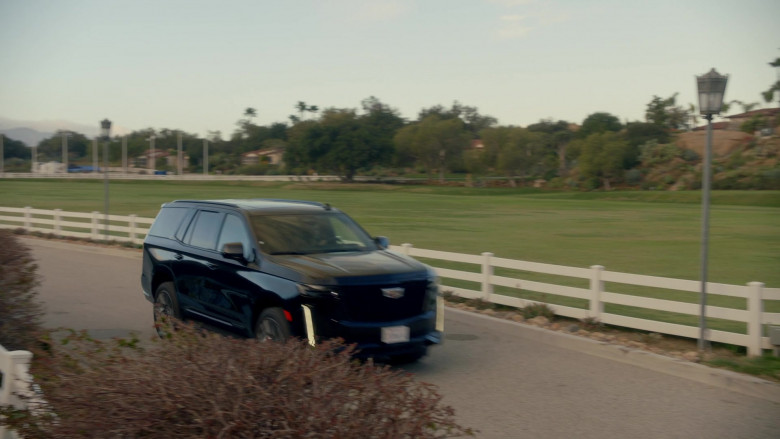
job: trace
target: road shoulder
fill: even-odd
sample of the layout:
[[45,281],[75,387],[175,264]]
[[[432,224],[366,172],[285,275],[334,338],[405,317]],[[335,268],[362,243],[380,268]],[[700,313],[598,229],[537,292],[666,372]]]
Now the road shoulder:
[[561,332],[454,308],[447,306],[447,312],[470,315],[479,318],[516,326],[522,330],[517,332],[521,337],[541,341],[550,345],[620,362],[713,386],[780,404],[780,384],[752,376],[715,368],[620,345],[599,341]]

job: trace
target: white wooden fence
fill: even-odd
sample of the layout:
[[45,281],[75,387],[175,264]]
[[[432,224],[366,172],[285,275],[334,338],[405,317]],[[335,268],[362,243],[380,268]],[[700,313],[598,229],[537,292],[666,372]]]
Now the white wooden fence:
[[65,212],[59,209],[51,210],[34,209],[30,207],[18,208],[0,207],[0,228],[21,228],[27,231],[49,233],[57,237],[71,237],[95,240],[108,240],[138,244],[142,243],[154,219],[148,218],[140,218],[135,215],[124,216],[116,215],[108,215],[108,224],[106,224],[106,216],[96,211],[91,213]]
[[[410,256],[434,260],[473,264],[479,269],[472,271],[464,271],[436,267],[437,274],[444,279],[442,288],[464,298],[478,299],[497,304],[521,308],[537,302],[516,297],[494,293],[494,286],[506,287],[519,291],[530,291],[555,296],[562,296],[583,299],[590,305],[585,309],[559,305],[549,305],[557,315],[579,319],[592,318],[607,324],[696,339],[700,336],[698,327],[637,318],[603,311],[607,303],[696,316],[700,315],[700,304],[652,298],[606,291],[605,283],[618,288],[622,285],[629,285],[699,293],[701,284],[696,281],[606,271],[603,266],[595,265],[588,268],[579,268],[499,258],[490,253],[483,253],[479,256],[413,248],[412,244],[404,244],[393,249]],[[708,294],[736,297],[747,299],[747,310],[711,306],[706,306],[706,316],[747,323],[747,334],[707,329],[707,340],[747,347],[749,356],[760,356],[763,349],[772,349],[769,338],[764,336],[764,325],[780,325],[780,313],[767,313],[763,311],[764,300],[780,300],[780,288],[766,288],[762,282],[751,282],[746,286],[712,283],[707,283]],[[589,288],[579,288],[494,275],[494,268],[499,268],[588,280]],[[473,290],[445,285],[448,278],[481,284],[480,290]]]
[[[623,305],[657,311],[698,316],[700,311],[700,304],[648,297],[605,290],[606,284],[612,289],[624,285],[690,292],[700,292],[700,282],[694,281],[607,271],[604,267],[596,265],[589,268],[579,268],[499,258],[490,253],[472,255],[414,248],[410,243],[390,249],[415,257],[428,259],[444,281],[443,288],[465,298],[480,299],[492,303],[521,308],[538,301],[524,299],[494,292],[496,286],[516,291],[530,291],[552,296],[577,298],[587,302],[588,306],[581,308],[558,305],[549,305],[557,315],[579,319],[592,318],[607,324],[696,339],[699,335],[699,327],[639,318],[605,312],[605,304]],[[717,330],[708,330],[708,340],[747,347],[749,356],[761,355],[763,349],[772,349],[769,338],[764,336],[764,325],[780,325],[780,313],[764,313],[764,300],[780,301],[780,288],[766,288],[762,282],[752,282],[745,286],[711,283],[707,283],[708,294],[736,297],[746,299],[746,309],[729,308],[710,305],[706,307],[706,317],[741,322],[747,326],[746,334]],[[104,216],[97,212],[90,214],[37,209],[0,207],[0,228],[22,228],[26,230],[50,233],[56,236],[70,236],[100,240],[105,238]],[[109,220],[110,240],[138,243],[142,242],[153,219],[130,216],[110,215]],[[584,288],[522,279],[519,274],[512,277],[494,275],[495,268],[585,280],[590,287]],[[436,261],[474,265],[474,270],[466,271],[443,268]],[[479,291],[445,284],[452,279],[480,284]]]

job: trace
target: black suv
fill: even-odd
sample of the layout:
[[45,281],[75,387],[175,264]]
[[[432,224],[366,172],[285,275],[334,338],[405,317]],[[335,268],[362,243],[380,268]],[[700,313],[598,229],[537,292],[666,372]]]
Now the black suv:
[[281,341],[291,336],[306,338],[313,345],[325,338],[342,338],[349,344],[357,344],[358,356],[414,360],[425,355],[428,346],[442,342],[443,320],[443,303],[439,294],[436,275],[431,268],[411,258],[387,250],[388,240],[383,237],[372,238],[348,215],[326,204],[305,201],[255,199],[251,200],[175,201],[163,205],[144,241],[142,283],[144,295],[153,303],[156,322],[165,316],[195,320],[217,329],[245,336]]

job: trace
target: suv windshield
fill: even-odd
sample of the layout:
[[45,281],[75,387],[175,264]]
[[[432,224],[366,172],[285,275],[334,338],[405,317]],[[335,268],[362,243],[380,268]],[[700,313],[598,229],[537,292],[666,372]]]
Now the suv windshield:
[[303,254],[364,251],[375,250],[377,247],[372,238],[346,215],[341,213],[332,213],[312,214],[301,214],[257,215],[251,216],[252,226],[257,237],[259,246],[264,253],[273,255],[292,254]]

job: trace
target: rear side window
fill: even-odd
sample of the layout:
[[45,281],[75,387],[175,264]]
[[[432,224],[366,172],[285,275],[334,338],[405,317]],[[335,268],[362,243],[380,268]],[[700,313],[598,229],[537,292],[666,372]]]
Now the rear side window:
[[208,211],[199,211],[193,225],[188,233],[187,241],[190,245],[198,247],[212,250],[216,249],[216,245],[219,234],[223,216],[224,214],[218,212]]
[[173,239],[183,219],[188,214],[189,208],[167,207],[162,209],[161,209],[149,231],[149,235]]

